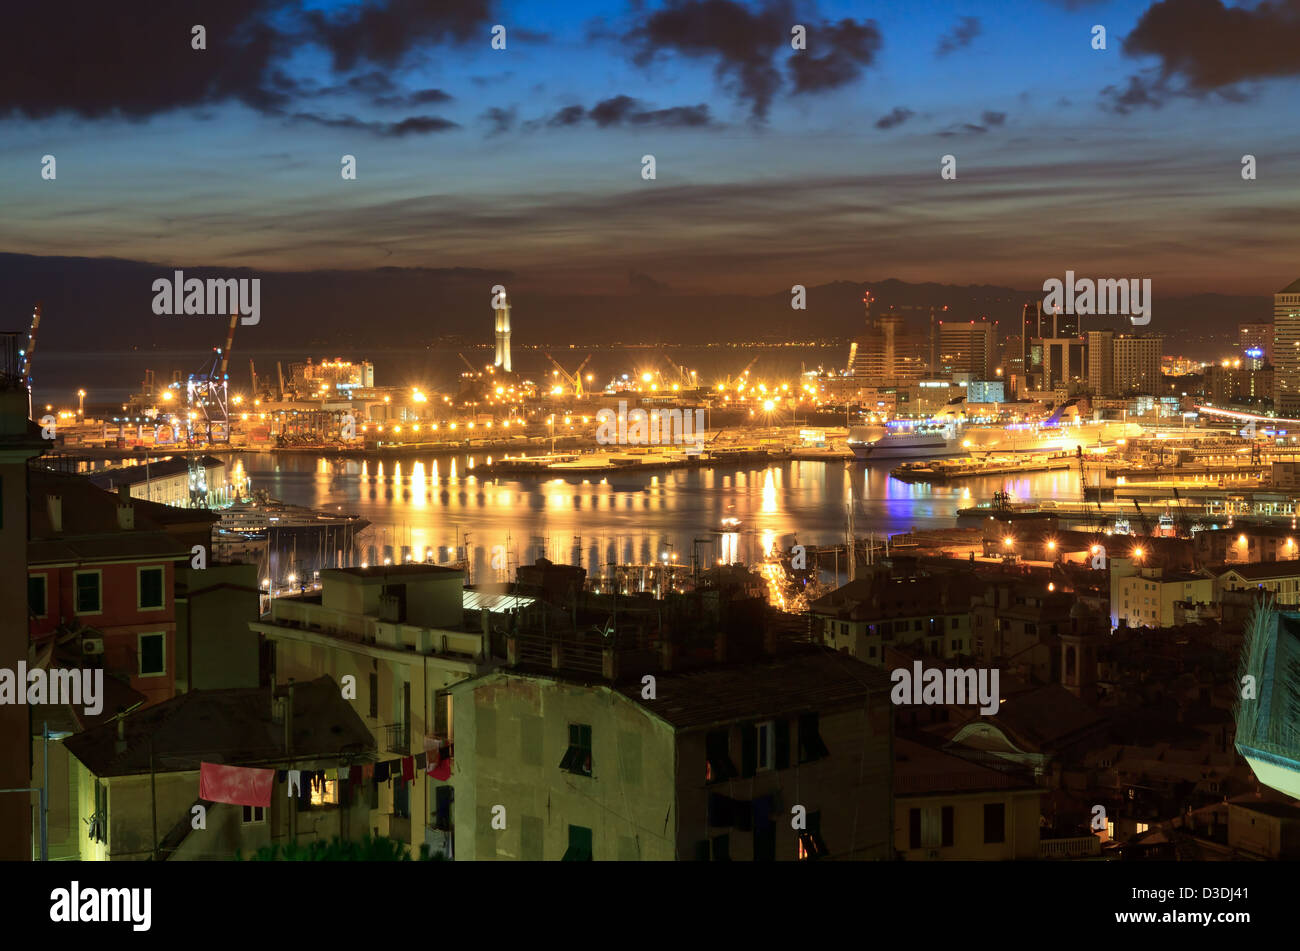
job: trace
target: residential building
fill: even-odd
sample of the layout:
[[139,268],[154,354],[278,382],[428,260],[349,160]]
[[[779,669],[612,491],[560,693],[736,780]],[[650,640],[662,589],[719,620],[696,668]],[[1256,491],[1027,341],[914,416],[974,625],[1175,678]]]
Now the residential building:
[[[267,845],[360,838],[371,831],[367,816],[374,785],[354,787],[338,779],[338,769],[375,761],[372,735],[341,696],[340,685],[327,676],[309,682],[271,687],[192,691],[168,701],[116,718],[61,741],[68,758],[67,785],[54,789],[55,795],[68,795],[67,821],[80,831],[77,859],[88,861],[193,859],[228,860]],[[284,782],[275,783],[268,808],[216,803],[200,798],[200,775],[202,762],[262,769],[322,771],[327,775],[319,791],[290,799]],[[51,749],[52,767],[59,752]]]
[[[371,734],[379,752],[402,756],[420,754],[439,742],[452,743],[454,732],[450,686],[493,667],[488,634],[494,610],[518,609],[533,604],[532,598],[491,597],[464,590],[462,570],[419,563],[415,564],[322,570],[320,592],[272,599],[270,615],[248,625],[271,644],[269,660],[277,682],[328,675],[341,685],[344,695]],[[413,784],[382,788],[370,816],[369,827],[416,848],[427,843],[443,854],[456,854],[449,827],[450,804],[457,792],[453,783],[424,775]]]
[[1288,561],[1244,563],[1220,569],[1214,579],[1217,592],[1261,590],[1271,595],[1279,606],[1289,607],[1300,605],[1300,561],[1293,559]]
[[206,508],[231,501],[242,491],[244,479],[238,477],[232,478],[224,461],[209,455],[204,455],[192,461],[183,456],[172,457],[155,462],[138,464],[96,472],[88,478],[98,487],[115,492],[125,490],[131,497],[173,506],[191,508]]
[[1039,858],[1039,829],[1040,801],[1045,791],[1019,772],[994,768],[899,736],[895,741],[894,772],[895,847],[900,857],[909,861],[944,860],[1033,860]]
[[1272,365],[1274,353],[1274,324],[1266,322],[1242,323],[1238,325],[1238,350],[1241,357],[1245,360],[1251,352],[1257,350],[1261,352],[1259,359],[1263,365]]
[[951,373],[965,373],[978,380],[987,380],[994,376],[999,356],[997,349],[997,324],[986,320],[965,322],[941,321],[939,325],[939,370]]
[[1088,382],[1090,391],[1097,396],[1109,396],[1115,394],[1114,353],[1114,331],[1089,331],[1086,336],[1087,347]]
[[720,642],[721,660],[690,668],[666,646],[667,667],[642,676],[628,655],[605,648],[604,677],[564,667],[566,646],[554,644],[556,666],[520,662],[453,686],[457,792],[459,858],[486,860],[723,860],[890,859],[891,702],[886,674],[836,652],[810,646],[777,656],[730,662]]
[[1172,627],[1181,622],[1177,609],[1180,604],[1209,604],[1215,601],[1215,579],[1204,574],[1164,569],[1160,567],[1143,567],[1130,574],[1132,565],[1126,566],[1120,558],[1112,561],[1112,615],[1115,620],[1131,627]]

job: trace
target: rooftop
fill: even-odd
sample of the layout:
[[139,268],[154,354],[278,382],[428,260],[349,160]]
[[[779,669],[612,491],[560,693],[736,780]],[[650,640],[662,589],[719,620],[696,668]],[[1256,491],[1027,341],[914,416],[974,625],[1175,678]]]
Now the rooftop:
[[[65,747],[96,776],[107,777],[146,774],[153,770],[164,772],[198,770],[202,761],[232,765],[271,764],[286,761],[283,724],[272,721],[271,687],[195,690],[65,739]],[[360,756],[376,750],[369,730],[341,694],[337,683],[326,675],[294,686],[292,756],[299,761],[327,757]],[[118,722],[124,724],[125,742],[119,751]],[[276,687],[276,696],[286,695],[286,685]]]

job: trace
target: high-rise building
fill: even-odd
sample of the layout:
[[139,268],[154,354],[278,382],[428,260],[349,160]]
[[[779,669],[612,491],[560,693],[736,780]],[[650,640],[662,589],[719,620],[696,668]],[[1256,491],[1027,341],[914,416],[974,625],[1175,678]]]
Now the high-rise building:
[[1122,394],[1137,393],[1155,395],[1159,393],[1162,376],[1160,368],[1161,364],[1163,338],[1159,335],[1142,336],[1126,334],[1115,335],[1113,342],[1113,371],[1115,392]]
[[1288,418],[1300,417],[1300,279],[1274,294],[1274,325],[1272,358],[1275,369],[1274,379],[1275,391],[1275,409],[1278,415]]
[[508,301],[503,293],[500,307],[495,310],[495,329],[496,343],[495,366],[500,367],[506,372],[511,372],[511,365],[510,342],[511,337],[510,316],[510,307]]
[[998,360],[996,345],[996,323],[973,321],[966,322],[941,322],[939,329],[939,369],[951,373],[968,373],[972,379],[985,380],[993,376]]
[[1087,346],[1088,381],[1091,392],[1097,396],[1109,396],[1115,392],[1114,356],[1114,343],[1115,333],[1111,331],[1090,331],[1086,334]]
[[[1258,323],[1243,323],[1238,326],[1239,338],[1239,348],[1243,356],[1260,360],[1262,364],[1273,365],[1273,346],[1274,324],[1260,322]],[[1263,352],[1259,358],[1251,357],[1250,353],[1257,350]]]

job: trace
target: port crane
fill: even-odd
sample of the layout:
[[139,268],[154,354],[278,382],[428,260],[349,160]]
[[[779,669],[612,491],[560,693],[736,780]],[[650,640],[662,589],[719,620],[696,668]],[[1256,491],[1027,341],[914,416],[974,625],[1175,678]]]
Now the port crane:
[[231,315],[225,347],[214,347],[211,364],[204,370],[189,376],[186,387],[188,441],[192,444],[195,440],[195,429],[197,423],[202,435],[202,441],[208,444],[219,442],[228,444],[230,440],[230,421],[228,407],[228,360],[239,315],[237,311]]
[[575,397],[580,398],[584,396],[582,372],[593,357],[589,354],[582,362],[574,373],[568,373],[560,363],[548,352],[546,356],[556,368],[554,372],[565,380],[570,386]]

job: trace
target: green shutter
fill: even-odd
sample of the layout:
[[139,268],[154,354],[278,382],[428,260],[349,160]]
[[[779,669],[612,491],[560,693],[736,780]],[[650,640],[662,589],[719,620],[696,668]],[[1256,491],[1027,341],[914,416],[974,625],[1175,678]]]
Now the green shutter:
[[789,720],[779,719],[773,723],[774,737],[774,750],[775,768],[779,770],[788,768],[790,763],[790,743]]

